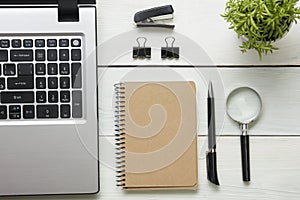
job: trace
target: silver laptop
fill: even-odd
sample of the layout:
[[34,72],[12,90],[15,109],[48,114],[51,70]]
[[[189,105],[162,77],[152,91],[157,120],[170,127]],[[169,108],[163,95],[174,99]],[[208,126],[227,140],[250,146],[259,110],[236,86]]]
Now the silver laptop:
[[95,0],[0,0],[0,7],[0,112],[0,196],[21,195],[68,194],[76,194],[97,193],[99,188],[97,105],[96,44],[96,15]]

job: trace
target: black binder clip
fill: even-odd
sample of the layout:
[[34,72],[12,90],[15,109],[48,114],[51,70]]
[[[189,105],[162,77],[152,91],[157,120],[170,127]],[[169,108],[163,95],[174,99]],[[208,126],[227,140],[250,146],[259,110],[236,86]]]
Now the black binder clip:
[[[179,47],[175,47],[173,46],[175,41],[175,38],[172,36],[170,36],[165,38],[166,46],[167,47],[162,47],[161,50],[161,58],[165,59],[166,58],[171,58],[169,59],[175,58],[179,58],[180,51]],[[170,46],[168,40],[170,39],[173,41],[170,44]]]
[[137,27],[153,27],[166,28],[173,29],[175,26],[176,25],[160,23],[155,23],[156,21],[160,21],[169,19],[173,19],[173,15],[174,11],[172,5],[165,5],[167,6],[156,7],[137,12],[134,16],[134,22],[136,23]]
[[[145,37],[138,37],[136,40],[138,44],[138,46],[137,47],[133,47],[133,58],[151,58],[151,47],[146,47],[147,38]],[[141,44],[140,40],[144,40],[143,44],[142,42]]]

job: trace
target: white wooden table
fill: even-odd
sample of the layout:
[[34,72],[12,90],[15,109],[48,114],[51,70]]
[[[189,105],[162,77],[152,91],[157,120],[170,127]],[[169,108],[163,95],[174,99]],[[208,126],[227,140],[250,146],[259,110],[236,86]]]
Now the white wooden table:
[[[239,48],[241,42],[220,16],[223,12],[226,0],[213,1],[209,0],[168,1],[142,0],[138,1],[126,0],[103,0],[99,5],[99,64],[105,66],[110,64],[115,65],[184,65],[188,64],[205,66],[209,65],[236,66],[232,68],[157,68],[99,68],[99,113],[102,117],[100,123],[102,135],[100,137],[100,151],[102,143],[101,159],[105,162],[113,155],[107,141],[113,143],[112,112],[112,85],[121,80],[176,80],[178,74],[182,76],[180,79],[196,81],[198,93],[199,173],[199,190],[195,192],[150,192],[126,193],[115,187],[114,171],[106,165],[101,167],[102,175],[101,192],[98,197],[105,199],[206,199],[300,199],[300,159],[298,155],[300,151],[300,128],[299,124],[300,114],[300,68],[294,67],[273,67],[280,65],[300,65],[300,42],[299,38],[300,26],[295,25],[287,36],[277,43],[281,50],[265,57],[260,61],[254,51],[241,55]],[[248,186],[241,181],[240,147],[238,136],[240,132],[236,124],[229,120],[225,113],[225,98],[231,90],[240,86],[249,86],[254,88],[261,94],[263,101],[263,113],[259,120],[250,130],[251,138],[251,165],[252,181]],[[218,144],[219,172],[221,187],[217,188],[210,184],[206,178],[205,154],[206,146],[206,104],[207,84],[206,79],[213,79],[217,88],[217,126],[219,131]],[[165,4],[172,4],[175,11],[173,23],[177,24],[174,31],[149,29],[136,29],[133,23],[133,14],[142,9]],[[174,61],[161,61],[160,56],[160,47],[165,45],[164,38],[169,35],[176,36],[175,46],[181,46],[181,59]],[[132,60],[131,55],[132,46],[136,46],[135,38],[145,36],[148,40],[147,45],[152,47],[152,60]],[[249,68],[239,68],[238,65],[265,65],[265,67]]]
[[[99,65],[104,66],[111,64],[116,65],[219,65],[236,66],[232,68],[167,68],[148,67],[144,68],[99,68],[99,100],[100,158],[101,164],[100,172],[101,192],[96,195],[70,196],[55,196],[8,198],[5,199],[132,199],[210,199],[216,200],[239,199],[247,200],[258,199],[300,199],[300,124],[300,68],[294,67],[274,67],[274,65],[300,65],[300,25],[294,25],[289,34],[277,44],[281,50],[264,57],[263,61],[259,61],[257,54],[253,52],[241,55],[239,48],[240,41],[233,32],[227,29],[228,26],[220,16],[224,9],[225,0],[214,1],[210,0],[157,0],[98,0],[98,27]],[[113,84],[122,80],[139,80],[143,81],[148,80],[175,80],[180,79],[196,81],[198,91],[199,175],[199,187],[198,191],[124,192],[115,186],[115,173],[113,167],[114,160],[113,113]],[[240,86],[249,86],[254,88],[261,94],[264,106],[262,115],[259,120],[250,130],[251,138],[251,166],[252,180],[250,184],[244,184],[241,179],[240,145],[238,136],[240,132],[236,124],[229,120],[224,111],[225,98],[231,90]],[[217,106],[218,147],[218,162],[220,187],[213,186],[206,179],[205,153],[206,147],[206,102],[207,84],[206,79],[213,79],[217,86],[216,90]],[[133,14],[142,9],[166,4],[172,4],[175,10],[175,17],[173,21],[176,25],[175,31],[148,29],[136,29],[133,23]],[[165,45],[164,38],[170,34],[176,37],[175,45],[181,46],[182,58],[176,61],[161,61],[160,56],[160,47]],[[140,36],[146,36],[148,40],[147,44],[153,48],[151,60],[132,60],[131,55],[132,47],[136,45],[135,39]],[[241,68],[237,65],[268,65],[264,67],[252,68]],[[169,77],[169,71],[174,75]]]

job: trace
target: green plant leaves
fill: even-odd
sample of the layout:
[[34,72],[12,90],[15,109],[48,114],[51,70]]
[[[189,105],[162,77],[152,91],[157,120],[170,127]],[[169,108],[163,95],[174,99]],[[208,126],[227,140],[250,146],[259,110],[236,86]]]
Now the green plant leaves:
[[295,22],[295,24],[300,17],[300,8],[296,7],[299,0],[229,0],[226,4],[225,11],[226,12],[220,15],[230,24],[229,29],[233,29],[237,33],[238,37],[244,36],[246,39],[240,47],[242,52],[244,53],[251,49],[255,49],[258,53],[260,60],[262,56],[268,53],[279,49],[273,45],[273,42],[283,37],[289,30],[291,23]]

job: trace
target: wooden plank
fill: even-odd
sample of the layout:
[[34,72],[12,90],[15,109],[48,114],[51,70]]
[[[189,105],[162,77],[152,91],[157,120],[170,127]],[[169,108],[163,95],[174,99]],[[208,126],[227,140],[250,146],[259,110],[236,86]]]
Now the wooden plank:
[[[229,25],[219,16],[224,12],[226,0],[210,1],[212,0],[190,0],[184,3],[180,0],[162,0],[158,2],[155,0],[140,0],[137,2],[130,0],[103,0],[98,2],[98,33],[99,55],[99,64],[103,65],[111,63],[127,65],[130,64],[153,64],[157,65],[166,64],[180,65],[189,63],[202,65],[205,64],[230,65],[237,65],[241,64],[252,65],[258,65],[263,64],[267,65],[290,64],[298,65],[300,62],[300,43],[298,35],[300,34],[300,25],[294,24],[289,34],[284,38],[275,44],[281,49],[275,52],[271,55],[264,57],[263,61],[260,61],[256,52],[252,51],[246,54],[242,54],[239,48],[241,41],[232,30],[228,30]],[[176,26],[173,31],[162,29],[137,29],[134,24],[133,19],[133,14],[140,10],[171,3],[175,10],[173,22]],[[160,48],[165,45],[164,38],[169,35],[173,35],[177,38],[175,44],[181,47],[182,58],[176,61],[168,60],[162,62],[160,56]],[[141,60],[133,61],[131,57],[132,48],[136,43],[135,39],[140,36],[144,36],[148,38],[148,45],[152,47],[152,56],[151,60]]]
[[259,119],[250,130],[250,134],[255,135],[300,135],[300,129],[299,123],[300,115],[300,83],[300,68],[294,68],[221,68],[217,69],[213,68],[200,68],[196,69],[190,68],[154,68],[99,68],[99,106],[100,126],[101,134],[106,135],[113,135],[113,100],[113,85],[121,80],[124,81],[160,81],[183,80],[193,80],[197,85],[198,95],[198,131],[200,135],[205,135],[207,130],[206,108],[207,88],[207,79],[212,79],[215,87],[217,122],[217,126],[219,135],[239,135],[240,131],[237,124],[231,121],[225,113],[225,106],[226,98],[230,91],[237,87],[248,86],[256,89],[261,95],[263,102],[263,112]]
[[[241,177],[240,148],[239,137],[219,137],[217,142],[218,148],[218,170],[221,187],[215,187],[206,180],[206,163],[205,159],[206,143],[206,137],[200,137],[198,141],[199,153],[198,152],[199,162],[199,190],[192,192],[183,191],[183,192],[176,191],[166,192],[123,192],[115,186],[115,182],[113,177],[115,174],[113,167],[104,159],[101,160],[102,164],[101,173],[102,171],[102,193],[98,196],[102,199],[112,199],[116,198],[127,199],[181,199],[185,198],[190,199],[250,199],[299,199],[300,193],[300,188],[298,179],[300,178],[300,157],[296,156],[300,151],[298,147],[300,138],[296,137],[285,138],[283,137],[251,137],[251,173],[252,180],[250,184],[244,184]],[[113,142],[113,138],[109,137],[100,137],[100,151],[106,153],[101,155],[109,158],[113,157],[114,151],[110,151],[110,146]]]

